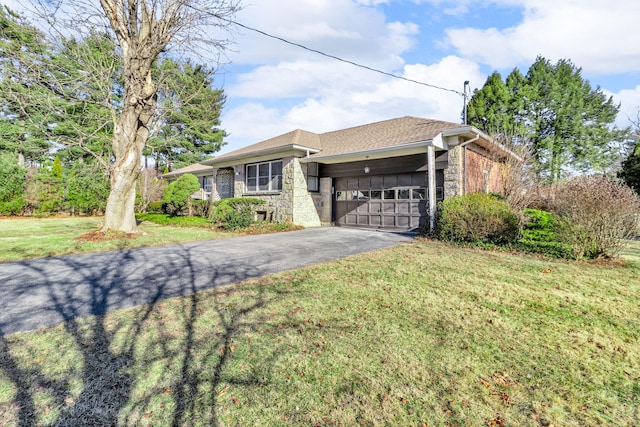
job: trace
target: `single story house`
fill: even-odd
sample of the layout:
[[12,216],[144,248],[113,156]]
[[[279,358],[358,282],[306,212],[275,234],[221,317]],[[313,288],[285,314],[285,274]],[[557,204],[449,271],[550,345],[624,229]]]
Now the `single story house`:
[[202,188],[199,198],[220,199],[234,197],[256,197],[266,201],[258,215],[268,220],[293,223],[304,226],[338,225],[391,230],[418,230],[425,226],[433,227],[436,203],[448,197],[477,191],[502,192],[501,160],[514,154],[472,126],[409,116],[399,118],[319,134],[298,129],[176,171],[165,176],[169,178],[188,172],[200,177]]

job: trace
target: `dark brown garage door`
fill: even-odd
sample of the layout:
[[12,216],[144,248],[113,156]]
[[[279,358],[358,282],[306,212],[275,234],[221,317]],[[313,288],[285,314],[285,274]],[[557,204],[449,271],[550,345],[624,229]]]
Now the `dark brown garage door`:
[[424,172],[395,175],[371,176],[336,178],[335,183],[334,208],[337,225],[387,229],[394,230],[418,230],[423,226],[427,218],[427,187],[426,176]]

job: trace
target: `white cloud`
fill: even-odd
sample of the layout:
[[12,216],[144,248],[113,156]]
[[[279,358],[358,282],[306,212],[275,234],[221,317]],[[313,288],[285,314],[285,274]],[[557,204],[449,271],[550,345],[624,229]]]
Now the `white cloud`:
[[637,22],[640,15],[640,2],[633,2],[626,0],[612,0],[605,2],[598,0],[506,0],[491,2],[503,5],[519,5],[524,8],[523,20],[519,24],[506,28],[483,28],[481,20],[473,27],[447,30],[447,42],[463,56],[476,60],[495,68],[505,68],[523,64],[530,64],[539,54],[553,61],[563,58],[569,58],[576,64],[594,73],[619,73],[640,71],[640,44],[635,42],[634,35],[637,31]]
[[[414,45],[418,27],[414,24],[396,22],[387,24],[385,14],[368,5],[380,3],[378,2],[355,3],[350,0],[315,0],[311,1],[289,0],[262,0],[248,6],[238,14],[237,20],[241,23],[295,43],[301,44],[310,48],[377,67],[394,68],[403,65],[398,62],[400,54]],[[314,53],[306,52],[299,47],[285,45],[282,41],[272,39],[246,29],[240,29],[233,51],[229,56],[233,63],[241,65],[265,64],[304,59],[312,60],[318,56]]]
[[627,127],[632,125],[632,122],[637,123],[640,118],[640,84],[635,87],[636,88],[622,90],[617,93],[612,93],[607,91],[603,91],[608,95],[612,95],[615,101],[621,103],[621,108],[617,118],[616,124],[620,127]]
[[[230,88],[230,93],[262,89],[263,101],[259,103],[253,101],[238,105],[225,113],[222,120],[225,128],[230,132],[229,145],[223,150],[227,152],[298,128],[315,132],[323,132],[408,115],[459,122],[464,100],[459,94],[384,76],[343,64],[335,66],[324,63],[297,63],[299,67],[307,67],[302,73],[306,77],[296,80],[290,93],[300,95],[306,93],[314,95],[301,96],[287,107],[275,106],[266,87],[272,85],[277,88],[284,88],[295,73],[267,76],[264,68],[255,73],[245,74],[245,80],[236,88]],[[462,92],[464,80],[471,80],[473,86],[481,86],[485,77],[473,62],[449,55],[437,63],[429,65],[418,64],[406,65],[401,73],[403,77],[447,88],[458,88]],[[338,71],[327,79],[329,67]],[[268,71],[278,72],[279,67],[271,67]],[[318,76],[315,82],[313,76]]]

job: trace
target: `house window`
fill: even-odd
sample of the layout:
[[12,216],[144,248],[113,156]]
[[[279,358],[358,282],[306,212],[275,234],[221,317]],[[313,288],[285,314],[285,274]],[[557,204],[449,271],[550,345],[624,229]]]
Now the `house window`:
[[319,191],[319,184],[318,163],[313,162],[307,164],[307,181],[308,191],[316,192]]
[[246,184],[248,192],[259,192],[282,191],[282,160],[276,161],[247,165],[246,170]]
[[209,199],[211,194],[212,188],[212,177],[210,176],[203,176],[202,179],[202,188],[207,199]]

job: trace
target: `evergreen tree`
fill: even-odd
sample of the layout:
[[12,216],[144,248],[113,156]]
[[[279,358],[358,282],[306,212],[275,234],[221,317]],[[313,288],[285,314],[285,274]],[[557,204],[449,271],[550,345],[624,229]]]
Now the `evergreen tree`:
[[14,155],[7,152],[0,152],[0,215],[16,215],[22,213],[25,203],[25,187],[27,170],[18,163],[17,155]]
[[97,165],[93,162],[88,162],[81,160],[75,162],[70,168],[66,177],[67,186],[66,193],[65,205],[67,209],[74,213],[96,214],[103,213],[109,193],[109,179]]
[[626,160],[622,162],[621,169],[618,173],[618,177],[624,181],[629,186],[634,189],[634,191],[640,195],[640,143],[634,151],[628,156]]
[[195,65],[190,62],[179,63],[170,59],[164,59],[158,68],[158,108],[153,128],[157,129],[147,143],[148,154],[154,157],[157,171],[165,164],[173,170],[203,160],[221,148],[226,134],[220,127],[220,116],[225,100],[223,90],[213,88],[214,72],[201,65]]
[[37,204],[33,207],[37,213],[57,213],[63,208],[64,200],[64,191],[63,170],[61,160],[57,155],[53,162],[46,162],[43,166],[38,168],[33,181],[30,184],[30,192],[35,194]]
[[[5,7],[0,7],[0,151],[18,153],[29,161],[40,161],[46,158],[51,144],[45,135],[50,111],[40,108],[39,100],[46,91],[29,77],[33,71],[42,72],[49,60],[48,53],[51,48],[43,34],[31,25],[21,16]],[[41,64],[34,71],[33,64]]]
[[624,150],[628,134],[628,129],[619,129],[613,124],[620,107],[614,104],[612,98],[604,95],[599,87],[594,89],[581,75],[581,70],[567,60],[560,60],[555,65],[539,56],[524,76],[516,69],[509,75],[504,83],[496,72],[491,75],[481,90],[475,91],[471,100],[468,118],[469,123],[487,131],[529,146],[539,179],[557,182],[565,171],[604,171],[612,166]]

